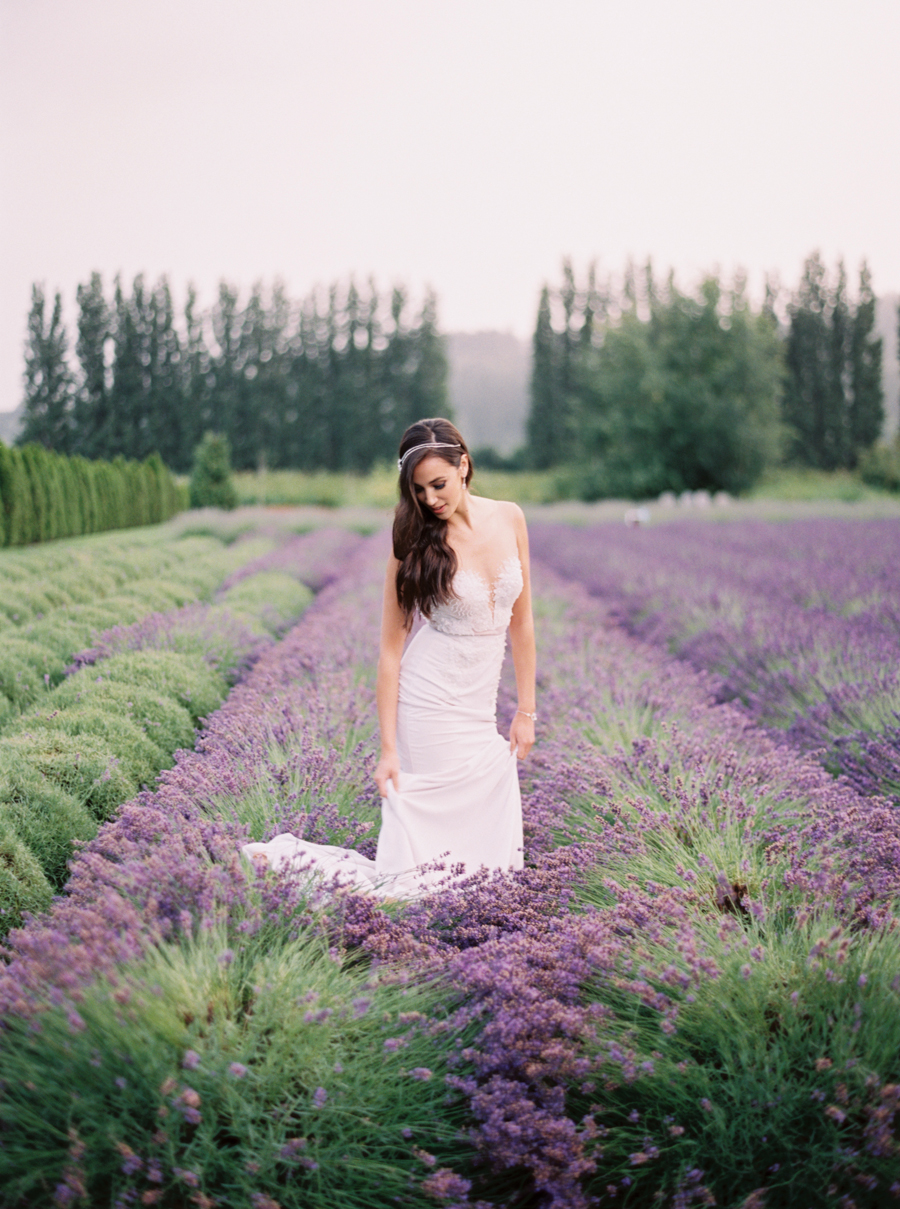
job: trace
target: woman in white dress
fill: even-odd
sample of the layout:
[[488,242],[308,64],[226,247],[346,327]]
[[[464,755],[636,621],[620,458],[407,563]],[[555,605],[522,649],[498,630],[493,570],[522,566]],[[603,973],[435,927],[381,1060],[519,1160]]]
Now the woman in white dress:
[[[377,690],[382,754],[374,775],[382,796],[382,825],[374,862],[352,851],[278,835],[267,844],[246,844],[244,853],[276,867],[317,868],[339,880],[390,898],[419,893],[451,873],[522,868],[522,821],[517,762],[526,758],[534,743],[535,703],[535,644],[531,606],[527,533],[523,514],[518,505],[471,496],[472,461],[462,436],[448,420],[422,420],[405,431],[399,449],[400,496],[393,527],[393,551],[386,572]],[[507,742],[496,730],[496,700],[508,629],[519,702]],[[417,612],[426,622],[406,644]]]

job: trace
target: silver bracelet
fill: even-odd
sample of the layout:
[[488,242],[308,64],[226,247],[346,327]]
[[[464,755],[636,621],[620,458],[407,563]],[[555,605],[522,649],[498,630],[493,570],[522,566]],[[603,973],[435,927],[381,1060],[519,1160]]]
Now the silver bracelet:
[[515,712],[522,714],[530,719],[536,723],[537,717],[537,712],[532,713],[519,709]]

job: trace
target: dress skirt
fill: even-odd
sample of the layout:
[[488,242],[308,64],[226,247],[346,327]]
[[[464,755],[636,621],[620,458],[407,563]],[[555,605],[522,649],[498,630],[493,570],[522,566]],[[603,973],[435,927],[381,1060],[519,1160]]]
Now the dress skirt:
[[[408,897],[422,892],[452,874],[471,874],[483,866],[490,870],[520,869],[523,864],[523,830],[517,759],[496,727],[496,699],[505,646],[505,631],[482,634],[448,634],[425,623],[407,646],[401,662],[397,726],[400,784],[388,783],[387,797],[382,800],[382,824],[374,863],[351,850],[308,843],[290,835],[277,836],[267,844],[247,844],[242,850],[249,856],[262,851],[273,866],[315,867],[329,875],[385,897]],[[444,868],[424,868],[437,862]]]

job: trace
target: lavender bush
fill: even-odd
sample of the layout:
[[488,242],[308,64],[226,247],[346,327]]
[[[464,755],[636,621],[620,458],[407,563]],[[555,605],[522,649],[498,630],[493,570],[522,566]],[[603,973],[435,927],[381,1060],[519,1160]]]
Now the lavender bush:
[[154,614],[128,627],[116,627],[101,634],[95,646],[76,655],[65,683],[44,694],[42,708],[12,719],[0,744],[0,800],[10,844],[22,842],[38,864],[19,856],[10,861],[0,894],[0,932],[20,923],[23,912],[48,903],[53,889],[64,885],[72,843],[95,834],[97,820],[107,819],[143,785],[152,785],[160,771],[171,764],[177,749],[193,745],[194,726],[221,703],[229,687],[245,674],[264,648],[300,614],[310,601],[310,589],[298,581],[299,574],[316,575],[317,557],[329,557],[339,543],[315,538],[290,542],[295,555],[294,578],[280,571],[259,570],[220,592],[220,605],[190,605],[166,614]]
[[644,530],[536,525],[533,532],[534,550],[560,573],[576,578],[604,602],[631,631],[680,655],[695,667],[716,672],[719,700],[739,699],[758,722],[805,750],[821,749],[832,772],[847,771],[865,793],[895,792],[900,773],[897,736],[900,704],[900,526],[895,520],[805,520],[775,524],[747,521],[712,524],[677,522]]
[[[539,747],[525,777],[526,868],[513,876],[474,874],[410,904],[388,905],[286,875],[258,876],[234,859],[241,841],[282,830],[370,849],[378,803],[369,784],[374,718],[372,679],[385,542],[381,537],[361,548],[280,645],[267,650],[157,787],[126,805],[77,858],[64,899],[10,937],[0,999],[7,1035],[0,1051],[0,1166],[10,1204],[309,1205],[527,1205],[579,1209],[587,1205],[882,1206],[896,1194],[900,968],[894,919],[900,852],[897,815],[882,799],[863,797],[801,753],[774,742],[735,705],[716,703],[716,682],[621,629],[581,588],[535,568],[542,672]],[[509,678],[500,697],[504,717],[514,708]]]
[[[130,552],[119,535],[60,542],[49,554],[43,547],[11,553],[12,566],[0,555],[0,580],[3,609],[0,620],[9,623],[0,632],[0,726],[42,699],[45,689],[62,681],[67,663],[99,633],[111,627],[134,625],[152,613],[166,612],[210,596],[227,575],[270,549],[271,540],[252,538],[226,549],[212,539],[163,540],[158,533],[151,543],[145,533]],[[59,567],[60,558],[68,558],[70,565]],[[14,581],[8,588],[3,581],[12,577]]]

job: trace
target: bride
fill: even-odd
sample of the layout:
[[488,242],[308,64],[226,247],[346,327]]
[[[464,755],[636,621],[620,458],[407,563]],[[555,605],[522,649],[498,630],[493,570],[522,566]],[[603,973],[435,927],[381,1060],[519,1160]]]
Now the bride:
[[[535,703],[535,645],[530,593],[527,532],[523,514],[518,505],[471,496],[472,461],[462,436],[451,422],[439,418],[419,421],[405,431],[399,448],[400,495],[393,526],[393,551],[386,573],[377,685],[381,754],[374,776],[382,797],[382,824],[374,862],[351,850],[309,843],[288,834],[241,849],[252,860],[278,868],[317,869],[339,881],[384,897],[410,897],[454,872],[522,868],[522,820],[517,761],[526,758],[534,743]],[[496,730],[496,699],[508,628],[519,695],[507,743]],[[417,613],[426,623],[407,641]]]

